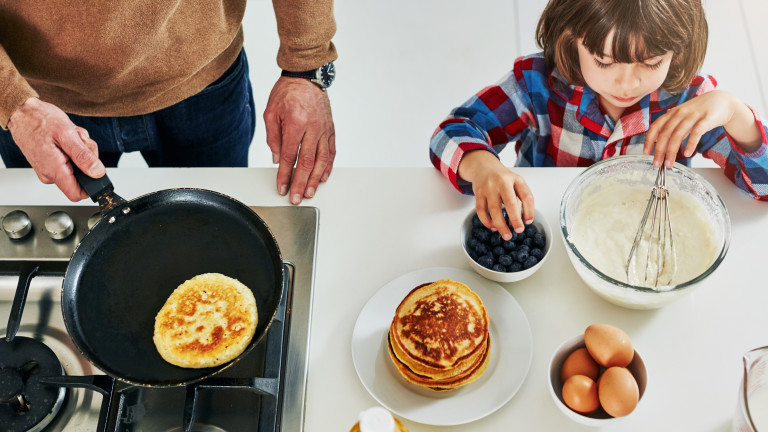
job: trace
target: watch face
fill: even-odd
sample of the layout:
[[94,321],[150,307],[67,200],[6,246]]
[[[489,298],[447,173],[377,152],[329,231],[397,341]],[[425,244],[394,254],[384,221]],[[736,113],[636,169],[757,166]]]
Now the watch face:
[[335,78],[335,66],[333,62],[329,62],[319,68],[318,73],[318,78],[322,83],[325,88],[329,87],[333,82]]

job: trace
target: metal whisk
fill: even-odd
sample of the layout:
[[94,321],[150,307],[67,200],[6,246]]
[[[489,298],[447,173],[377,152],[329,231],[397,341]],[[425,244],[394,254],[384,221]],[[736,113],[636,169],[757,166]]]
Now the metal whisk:
[[[633,266],[633,259],[637,253],[642,239],[647,237],[647,248],[645,266],[642,279],[638,279],[638,285],[656,287],[660,285],[660,280],[662,275],[668,276],[661,285],[669,285],[677,271],[676,253],[675,249],[668,201],[669,191],[666,185],[666,169],[663,165],[658,172],[657,177],[627,260],[626,269],[627,279],[630,283],[630,270]],[[650,215],[651,221],[647,236],[645,233]],[[653,277],[652,264],[655,260],[655,277]],[[649,280],[649,272],[653,278]]]

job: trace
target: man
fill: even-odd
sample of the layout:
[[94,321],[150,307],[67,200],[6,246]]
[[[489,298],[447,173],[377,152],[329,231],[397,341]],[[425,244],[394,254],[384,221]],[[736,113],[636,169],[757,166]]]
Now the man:
[[[88,197],[74,179],[71,162],[92,177],[101,177],[107,167],[115,167],[122,152],[140,151],[149,166],[246,166],[248,148],[255,131],[255,111],[243,41],[242,21],[247,0],[90,1],[50,0],[43,2],[0,1],[0,127],[0,155],[7,167],[33,167],[42,183],[55,184],[72,202]],[[331,82],[336,51],[331,39],[335,32],[332,0],[273,0],[280,41],[277,62],[284,72],[273,87],[264,113],[267,141],[278,167],[277,190],[294,204],[314,195],[319,183],[328,180],[335,156],[335,135],[329,100],[325,89]],[[323,73],[326,80],[313,79]]]

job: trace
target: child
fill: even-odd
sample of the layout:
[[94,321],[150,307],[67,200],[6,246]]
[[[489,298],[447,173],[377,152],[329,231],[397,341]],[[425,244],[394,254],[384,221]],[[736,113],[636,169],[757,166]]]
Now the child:
[[550,0],[537,26],[537,41],[543,52],[516,59],[513,70],[496,85],[485,88],[452,113],[440,125],[430,141],[431,162],[463,193],[475,195],[478,216],[485,226],[497,230],[506,241],[513,237],[502,214],[502,204],[509,210],[509,223],[519,233],[534,215],[534,198],[524,179],[501,163],[496,153],[514,141],[518,166],[584,166],[620,154],[653,154],[653,165],[671,167],[674,161],[687,165],[696,151],[715,161],[735,184],[760,200],[768,200],[768,129],[756,113],[729,93],[715,89],[716,79],[696,72],[703,62],[707,40],[707,25],[700,0]]

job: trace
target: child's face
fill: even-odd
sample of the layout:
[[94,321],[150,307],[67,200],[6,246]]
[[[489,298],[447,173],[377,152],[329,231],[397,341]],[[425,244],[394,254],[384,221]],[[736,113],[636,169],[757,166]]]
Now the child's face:
[[[581,72],[586,84],[601,97],[601,102],[611,107],[622,109],[631,106],[647,95],[661,87],[668,73],[673,53],[669,51],[663,55],[646,59],[642,62],[632,63],[615,63],[609,54],[597,55],[591,54],[579,39],[578,48]],[[613,35],[613,31],[606,39],[603,52],[610,52]]]

